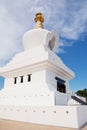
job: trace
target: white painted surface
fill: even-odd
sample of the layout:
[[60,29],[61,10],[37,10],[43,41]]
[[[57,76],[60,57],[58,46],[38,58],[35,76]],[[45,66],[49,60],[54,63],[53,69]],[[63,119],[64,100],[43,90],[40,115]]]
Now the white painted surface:
[[[83,125],[85,121],[87,121],[86,119],[82,119],[82,124],[80,118],[78,124],[78,115],[79,117],[83,114],[80,115],[79,111],[84,111],[84,108],[77,109],[77,107],[63,106],[55,106],[58,105],[66,105],[69,99],[68,93],[69,91],[69,84],[68,86],[69,80],[70,80],[74,77],[74,73],[67,67],[59,57],[55,55],[53,51],[57,48],[58,44],[57,40],[57,36],[55,32],[50,32],[46,30],[42,29],[36,29],[29,31],[24,35],[23,39],[23,43],[25,51],[21,53],[16,55],[7,65],[1,68],[0,69],[0,75],[4,76],[6,78],[5,80],[5,84],[4,89],[0,91],[0,118],[4,119],[8,119],[27,122],[34,123],[49,125],[77,128],[82,125]],[[57,82],[55,79],[56,76],[63,79],[65,81],[66,87],[66,94],[62,94],[57,92]],[[32,74],[30,83],[27,80],[27,76],[28,74]],[[23,79],[23,83],[20,82],[20,76],[24,76]],[[17,77],[17,82],[15,85],[14,82],[14,77]],[[85,110],[84,114],[85,116],[86,112]]]
[[59,105],[59,104],[62,105],[67,105],[68,99],[69,101],[68,96],[69,95],[65,93],[55,92],[55,101],[56,103],[54,104]]
[[[56,92],[57,90],[57,82],[55,78],[56,76],[60,77],[58,75],[52,72],[51,73],[48,69],[36,71],[32,73],[29,74],[33,74],[31,76],[31,80],[30,82],[26,81],[28,80],[28,76],[26,76],[30,73],[25,73],[27,74],[22,76],[24,76],[23,79],[23,83],[20,82],[21,79],[20,74],[17,78],[17,82],[18,83],[14,84],[14,78],[6,78],[5,81],[5,86],[4,90],[1,91],[1,95],[0,104],[6,105],[4,104],[15,105],[46,105],[50,106],[57,105],[62,105],[60,104],[64,105],[67,104],[67,94],[64,94]],[[2,96],[3,95],[5,96]]]
[[[51,46],[53,51],[54,50],[57,49],[58,45],[58,41],[57,38],[58,40],[57,32],[54,31],[52,32],[49,31],[44,29],[34,29],[32,30],[31,30],[25,33],[23,37],[23,41],[24,49],[26,50],[34,48],[38,46],[43,45],[47,48],[49,48],[52,49],[50,48]],[[52,45],[51,43],[52,41]]]
[[[87,114],[87,110],[85,106],[79,107],[75,106],[69,107],[71,106],[54,106],[56,107],[49,106],[51,107],[43,106],[39,107],[37,106],[33,107],[35,106],[30,107],[28,106],[0,106],[0,118],[3,119],[7,119],[19,121],[27,122],[31,123],[42,124],[54,126],[68,127],[73,128],[78,128],[84,124],[87,120],[87,115],[84,120],[83,116],[83,112],[86,116]],[[79,112],[79,116],[78,114]]]
[[87,106],[82,106],[84,107],[78,107],[77,110],[77,114],[79,127],[83,126],[82,125],[87,123]]
[[78,95],[74,93],[73,96],[75,96],[85,102],[86,102],[86,98],[84,97],[78,96]]
[[58,75],[60,75],[60,77],[62,77],[68,80],[72,79],[74,77],[74,73],[67,67],[65,65],[61,60],[60,58],[55,55],[52,51],[48,51],[42,46],[37,47],[36,49],[32,49],[32,51],[26,51],[22,53],[17,55],[5,66],[0,69],[0,75],[1,75],[7,78],[10,77],[21,75],[28,73],[29,73],[40,70],[47,68],[52,72],[53,72]]
[[70,99],[67,104],[72,106],[76,105],[74,106],[80,105],[80,103],[70,98]]
[[48,86],[44,84],[45,85],[41,85],[40,83],[39,88],[38,90],[38,85],[34,86],[33,85],[25,86],[21,86],[17,87],[17,86],[10,88],[12,87],[7,88],[3,90],[1,90],[0,97],[0,105],[20,105],[20,106],[25,105],[32,106],[32,105],[36,106],[34,105],[38,106],[36,105],[41,106],[43,105],[46,106],[44,105],[49,106],[54,106],[55,104],[54,92],[53,91],[49,91],[47,88]]
[[44,105],[53,105],[51,106],[55,105],[54,91],[50,91],[51,85],[46,83],[46,71],[44,70],[40,71],[37,71],[32,73],[31,77],[31,81],[29,82],[26,80],[28,79],[27,75],[28,74],[24,75],[23,79],[23,83],[20,82],[20,76],[17,77],[17,82],[18,83],[14,84],[14,78],[9,78],[5,79],[5,87],[4,89],[0,91],[0,104],[6,105],[4,104],[11,105],[22,105],[20,106],[25,105],[41,105],[39,106]]

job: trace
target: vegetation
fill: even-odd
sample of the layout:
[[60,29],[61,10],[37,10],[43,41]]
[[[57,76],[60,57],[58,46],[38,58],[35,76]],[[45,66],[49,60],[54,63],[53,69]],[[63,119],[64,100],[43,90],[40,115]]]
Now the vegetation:
[[82,90],[79,90],[75,93],[79,96],[81,96],[86,98],[86,103],[87,101],[87,89],[86,88]]

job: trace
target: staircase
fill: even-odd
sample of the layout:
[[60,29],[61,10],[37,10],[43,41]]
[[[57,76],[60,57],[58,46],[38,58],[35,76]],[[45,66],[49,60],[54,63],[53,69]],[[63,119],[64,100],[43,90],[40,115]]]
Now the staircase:
[[71,98],[76,101],[80,103],[82,105],[87,105],[87,103],[82,100],[76,96],[73,96],[72,94]]

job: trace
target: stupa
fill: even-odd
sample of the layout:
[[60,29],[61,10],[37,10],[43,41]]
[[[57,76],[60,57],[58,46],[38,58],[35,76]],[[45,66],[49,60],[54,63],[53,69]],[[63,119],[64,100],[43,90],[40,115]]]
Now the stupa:
[[5,66],[0,68],[0,75],[4,77],[5,77],[4,90],[3,88],[0,92],[0,118],[2,119],[6,119],[20,121],[39,124],[57,126],[64,127],[79,128],[87,122],[87,106],[76,105],[69,105],[69,103],[72,97],[71,92],[69,88],[69,82],[74,76],[74,72],[69,69],[58,56],[54,53],[57,48],[58,50],[58,39],[57,32],[55,31],[49,31],[44,29],[43,24],[44,20],[43,16],[41,12],[40,12],[38,13],[37,13],[34,20],[35,20],[36,24],[35,29],[26,32],[23,37],[23,41],[24,51],[20,53],[15,55],[11,61],[6,65]]

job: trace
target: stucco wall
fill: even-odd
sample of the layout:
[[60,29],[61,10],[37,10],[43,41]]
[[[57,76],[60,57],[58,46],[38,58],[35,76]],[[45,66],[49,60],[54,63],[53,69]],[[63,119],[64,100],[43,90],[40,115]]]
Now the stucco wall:
[[87,106],[80,106],[82,107],[78,107],[77,110],[78,123],[80,127],[84,124],[87,123]]
[[69,91],[69,81],[65,79],[57,74],[50,71],[51,70],[46,69],[46,82],[52,86],[51,89],[51,90],[56,91],[57,91],[57,80],[54,78],[57,77],[65,81],[66,91],[67,94]]
[[[83,116],[83,112],[86,116],[87,112],[87,111],[84,110],[84,107],[68,106],[64,106],[50,107],[52,106],[48,107],[44,106],[40,107],[36,107],[22,106],[23,107],[19,106],[0,106],[0,118],[3,119],[8,119],[13,120],[26,122],[40,124],[55,126],[69,127],[74,128],[78,128],[84,124],[86,121],[87,123],[87,118],[84,120],[85,119],[80,117]],[[79,109],[80,111],[79,116],[78,115]],[[78,121],[79,118],[79,123]],[[86,108],[87,110],[87,107]]]
[[58,105],[67,105],[68,99],[68,94],[57,92],[55,92],[55,104]]
[[51,105],[51,106],[55,105],[54,91],[50,91],[51,85],[48,85],[46,81],[46,71],[44,70],[41,71],[36,71],[32,73],[31,77],[31,81],[29,82],[26,80],[28,79],[27,74],[25,75],[23,75],[24,76],[23,79],[23,83],[20,82],[21,78],[19,77],[22,76],[22,75],[19,75],[17,78],[17,82],[18,83],[14,84],[14,77],[8,78],[5,79],[5,83],[4,90],[1,90],[0,93],[0,104],[5,105],[5,104],[8,105],[40,105],[38,106],[45,105],[49,105],[47,106]]
[[[43,82],[45,82],[46,78],[45,80],[45,70],[41,70],[43,71],[37,71],[29,73],[23,74],[18,75],[13,77],[7,78],[5,79],[5,83],[4,87],[8,87],[6,88],[11,87],[15,87],[24,86],[25,84],[25,87],[32,83],[34,85],[39,83],[39,84]],[[28,76],[26,75],[28,75],[31,74],[31,80],[32,81],[28,82]],[[14,78],[17,77],[17,82],[18,83],[14,84]],[[19,76],[23,76],[23,83],[19,82],[21,81],[21,77]]]

